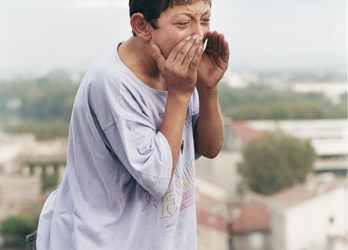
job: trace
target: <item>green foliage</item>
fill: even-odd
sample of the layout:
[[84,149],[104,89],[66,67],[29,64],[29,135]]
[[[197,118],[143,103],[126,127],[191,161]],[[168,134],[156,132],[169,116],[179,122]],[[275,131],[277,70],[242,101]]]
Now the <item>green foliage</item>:
[[15,215],[9,217],[5,219],[1,222],[1,227],[2,235],[4,239],[3,247],[22,247],[26,245],[25,238],[25,236],[36,231],[37,223],[38,219],[37,217],[29,218],[19,215]]
[[52,175],[47,174],[47,170],[46,166],[42,166],[42,172],[41,176],[42,184],[42,189],[41,187],[42,192],[49,191],[57,187],[58,183],[59,174],[58,170],[58,166],[54,166],[54,171]]
[[67,137],[69,129],[69,122],[74,100],[78,87],[75,83],[70,80],[65,74],[57,74],[48,78],[43,78],[32,80],[15,80],[8,82],[0,82],[0,125],[5,124],[3,130],[9,133],[29,133],[34,134],[37,139],[44,140],[60,137]]
[[[0,124],[18,124],[24,121],[36,121],[6,129],[12,131],[33,132],[37,138],[43,139],[47,139],[61,135],[66,137],[68,129],[68,125],[62,126],[57,121],[67,124],[69,123],[74,99],[79,86],[62,73],[45,78],[26,80],[21,79],[8,82],[0,82]],[[299,93],[287,90],[281,91],[272,89],[264,86],[252,85],[244,89],[232,89],[227,84],[221,83],[219,86],[219,101],[223,114],[235,120],[244,120],[267,119],[277,120],[284,119],[328,119],[347,118],[347,94],[343,95],[340,102],[336,104],[331,103],[323,94],[313,93]]]
[[253,86],[243,89],[235,89],[229,88],[226,84],[222,83],[219,86],[219,101],[223,114],[235,120],[258,120],[269,119],[273,120],[290,119],[326,119],[347,118],[347,100],[346,96],[342,96],[340,103],[336,104],[331,103],[323,94],[313,93],[299,93],[288,90],[280,91],[263,86]]
[[67,137],[68,135],[69,129],[69,125],[66,123],[60,120],[54,120],[53,122],[49,123],[42,124],[36,123],[32,121],[24,121],[20,123],[12,125],[5,125],[3,129],[5,132],[15,134],[28,133],[32,134],[39,140],[46,140],[54,138],[63,137]]
[[303,141],[294,137],[285,134],[281,132],[266,132],[263,137],[252,140],[243,150],[243,162],[241,168],[242,175],[244,176],[251,190],[260,193],[268,195],[291,186],[296,183],[304,182],[307,175],[311,170],[316,157],[315,152],[309,141]]
[[[69,122],[74,99],[78,86],[71,81],[68,77],[55,77],[51,78],[44,78],[33,80],[16,80],[9,82],[4,82],[0,83],[0,115],[2,122],[13,119],[17,120],[28,119],[35,120],[36,122],[47,123],[58,119],[67,123]],[[20,103],[18,107],[12,107],[8,105],[12,100],[18,100]]]

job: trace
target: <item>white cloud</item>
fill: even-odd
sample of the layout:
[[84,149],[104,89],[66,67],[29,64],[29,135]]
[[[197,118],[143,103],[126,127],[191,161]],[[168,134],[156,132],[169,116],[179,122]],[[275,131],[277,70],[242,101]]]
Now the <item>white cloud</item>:
[[76,10],[87,9],[85,10],[100,8],[111,8],[124,9],[128,9],[128,1],[126,0],[76,0],[72,1],[67,1],[64,5],[65,9],[68,10]]

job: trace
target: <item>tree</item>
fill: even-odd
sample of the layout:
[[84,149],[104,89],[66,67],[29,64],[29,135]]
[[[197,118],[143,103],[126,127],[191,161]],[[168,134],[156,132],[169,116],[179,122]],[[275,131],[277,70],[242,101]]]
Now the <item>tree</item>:
[[37,229],[40,213],[42,209],[42,202],[35,202],[27,206],[23,207],[23,213],[19,214],[11,215],[3,219],[0,223],[0,232],[3,239],[2,246],[1,244],[0,249],[26,249],[26,244],[25,237],[29,234],[34,233]]
[[69,130],[69,124],[68,124],[61,120],[55,120],[50,123],[39,123],[29,120],[19,123],[11,125],[9,124],[4,126],[3,130],[8,133],[15,134],[33,134],[37,140],[48,140],[56,138],[67,138]]
[[48,174],[47,171],[47,165],[43,165],[42,168],[42,172],[41,176],[42,186],[41,190],[42,192],[49,191],[57,187],[59,176],[59,168],[58,164],[54,163],[49,164],[54,166],[54,173],[52,174]]
[[290,119],[328,119],[347,118],[347,95],[342,95],[340,103],[334,103],[325,97],[324,93],[300,93],[289,90],[276,90],[266,86],[252,85],[243,89],[234,89],[222,82],[219,86],[219,102],[223,114],[235,120],[260,120],[269,119],[273,120]]
[[8,217],[1,222],[1,230],[3,238],[4,238],[3,247],[22,247],[26,246],[25,237],[27,235],[31,233],[35,232],[37,224],[37,218],[29,218],[19,215],[14,215],[9,217]]
[[252,140],[243,150],[243,161],[241,165],[241,171],[250,189],[256,192],[268,195],[286,188],[300,182],[304,182],[307,175],[311,170],[316,157],[315,151],[308,140],[304,141],[278,131],[279,132],[266,132],[263,137]]

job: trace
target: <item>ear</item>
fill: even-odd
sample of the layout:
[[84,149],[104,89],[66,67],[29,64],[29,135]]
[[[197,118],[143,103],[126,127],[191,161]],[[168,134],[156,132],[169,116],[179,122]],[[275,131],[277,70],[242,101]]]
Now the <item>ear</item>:
[[149,27],[150,24],[147,22],[143,14],[139,13],[136,13],[131,16],[130,22],[132,29],[132,30],[136,35],[138,37],[146,41],[150,41],[152,37],[150,28]]

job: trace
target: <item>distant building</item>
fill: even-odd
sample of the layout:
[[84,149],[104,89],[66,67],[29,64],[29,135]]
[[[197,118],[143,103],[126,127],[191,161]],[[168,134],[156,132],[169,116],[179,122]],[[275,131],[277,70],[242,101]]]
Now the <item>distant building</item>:
[[348,193],[347,178],[336,178],[326,174],[308,181],[304,184],[300,184],[275,194],[271,197],[269,205],[271,216],[272,241],[273,250],[337,250],[348,249]]
[[246,205],[237,210],[238,214],[235,218],[231,220],[230,228],[231,236],[231,243],[232,249],[237,250],[271,250],[272,239],[270,223],[271,221],[271,217],[266,203],[255,203]]
[[301,139],[309,139],[318,156],[314,166],[314,170],[316,173],[331,172],[337,173],[343,175],[347,175],[348,169],[348,120],[340,119],[335,119],[331,120],[293,120],[271,121],[267,120],[255,121],[247,121],[246,125],[251,128],[262,132],[279,130]]
[[[348,194],[347,185],[348,151],[348,120],[295,120],[293,121],[226,121],[225,128],[225,141],[224,149],[217,158],[210,160],[201,157],[196,163],[196,173],[198,177],[202,177],[210,182],[217,183],[226,190],[226,204],[228,208],[227,212],[228,244],[235,250],[342,250],[348,249]],[[269,197],[261,197],[249,191],[243,187],[243,180],[238,170],[239,164],[242,160],[241,150],[250,140],[260,137],[266,131],[275,131],[280,130],[301,139],[306,139],[310,140],[317,153],[318,157],[314,167],[314,174],[322,173],[318,175],[312,175],[304,184],[300,184]],[[329,173],[340,174],[340,179]],[[207,207],[215,207],[211,205]]]
[[222,80],[222,82],[226,83],[229,87],[237,89],[247,88],[251,83],[256,83],[260,81],[260,80],[259,76],[253,73],[249,72],[231,72],[227,71]]
[[257,129],[255,129],[248,125],[248,123],[244,121],[234,121],[230,120],[227,124],[225,131],[227,130],[229,131],[224,133],[230,134],[230,138],[226,138],[225,144],[229,146],[229,150],[237,151],[241,151],[244,146],[246,145],[253,139],[261,137],[263,134],[263,132]]
[[252,203],[242,206],[238,209],[234,209],[237,215],[231,220],[230,227],[230,239],[233,250],[343,250],[348,249],[348,185],[347,178],[338,178],[326,173],[325,175],[315,176],[311,178],[304,184],[299,184],[270,196],[265,202]]
[[202,178],[211,182],[220,185],[224,189],[226,193],[226,197],[225,201],[237,202],[238,199],[241,199],[242,191],[242,178],[238,170],[239,164],[241,160],[241,156],[240,152],[232,152],[224,151],[220,152],[219,156],[214,159],[209,159],[202,157],[196,161],[196,174],[197,178]]
[[315,92],[324,94],[324,95],[334,103],[336,103],[340,102],[341,98],[342,95],[347,93],[347,83],[345,82],[305,82],[303,83],[295,83],[290,85],[290,89],[291,89],[296,92],[300,92],[304,93]]
[[17,214],[24,208],[28,208],[33,203],[39,201],[40,195],[40,185],[41,181],[39,177],[32,176],[32,177],[0,175],[0,221],[8,216],[12,215]]
[[0,174],[15,175],[21,174],[28,175],[28,163],[32,163],[41,166],[41,164],[59,162],[61,166],[65,164],[67,152],[67,141],[58,139],[46,141],[37,141],[33,135],[11,135],[2,133],[0,136]]
[[196,200],[197,220],[197,246],[199,250],[210,250],[215,249],[224,250],[228,250],[228,234],[227,225],[228,219],[226,207],[226,191],[220,186],[204,179],[197,177],[195,183]]
[[19,170],[18,166],[16,163],[16,159],[21,153],[32,149],[33,144],[35,140],[33,135],[26,135],[14,136],[1,133],[0,136],[0,174],[16,174]]
[[[240,207],[255,200],[260,200],[260,198],[246,190],[244,184],[241,174],[239,172],[239,165],[242,159],[241,150],[251,139],[262,136],[262,132],[249,127],[244,122],[232,122],[227,120],[225,126],[225,133],[224,150],[214,159],[209,159],[202,157],[196,161],[196,171],[197,209],[198,231],[198,250],[226,249],[230,249],[231,245],[232,229],[230,225],[231,220],[236,214]],[[220,235],[220,247],[214,246],[216,238],[205,236],[209,231],[213,230],[215,234]],[[243,241],[243,236],[241,233],[236,241]]]
[[31,135],[10,135],[1,133],[0,136],[0,221],[10,215],[17,214],[29,208],[34,202],[41,202],[44,197],[42,190],[44,182],[42,176],[51,176],[56,173],[58,179],[62,176],[66,163],[66,159],[67,145],[65,140],[38,141]]

